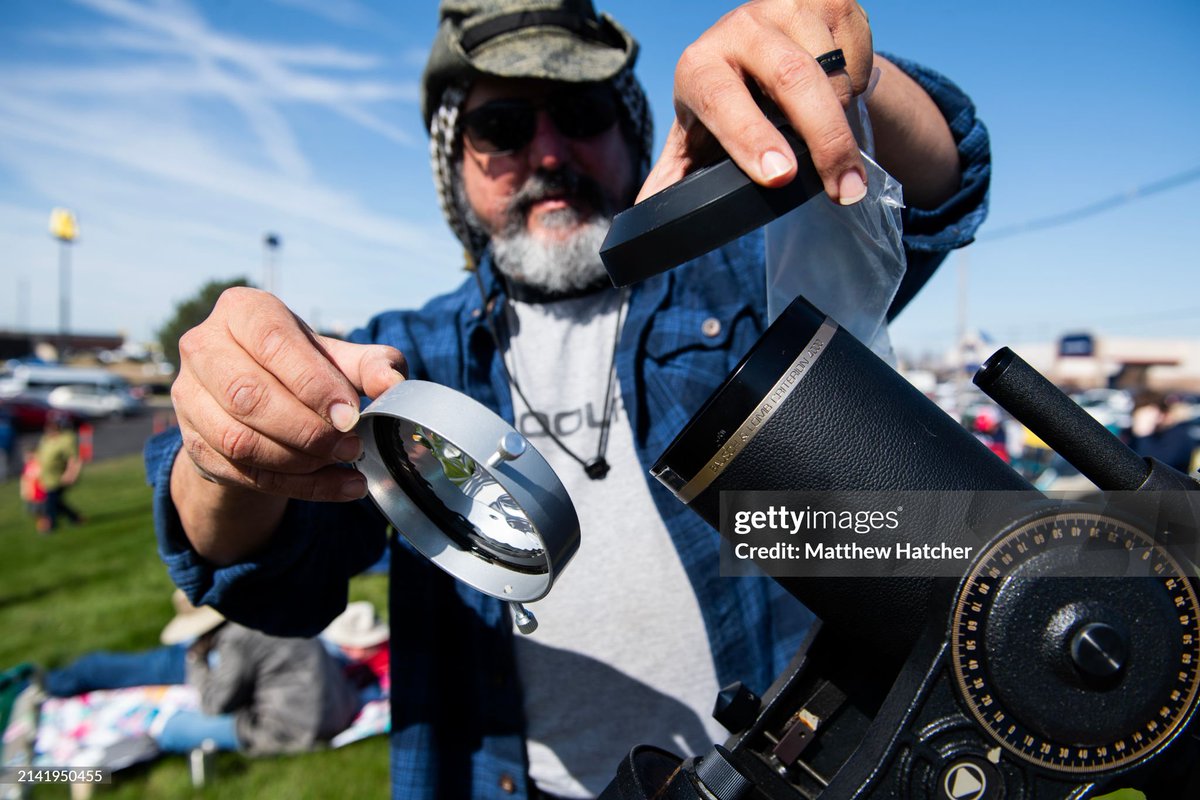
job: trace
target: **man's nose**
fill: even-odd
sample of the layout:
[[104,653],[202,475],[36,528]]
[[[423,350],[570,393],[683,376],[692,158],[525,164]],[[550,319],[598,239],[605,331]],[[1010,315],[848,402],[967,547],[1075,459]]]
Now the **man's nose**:
[[535,133],[528,150],[531,166],[535,169],[556,170],[569,160],[569,141],[558,129],[544,108],[537,111]]

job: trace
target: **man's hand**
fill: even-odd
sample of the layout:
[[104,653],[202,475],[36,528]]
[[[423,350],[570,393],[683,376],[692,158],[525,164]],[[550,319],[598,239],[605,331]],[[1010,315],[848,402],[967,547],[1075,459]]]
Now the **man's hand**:
[[402,379],[406,367],[402,354],[393,347],[352,344],[318,336],[273,295],[249,288],[233,288],[223,293],[209,318],[180,339],[181,369],[171,391],[185,446],[172,468],[171,493],[187,536],[199,554],[220,565],[240,560],[262,545],[275,530],[288,498],[340,502],[365,496],[366,482],[358,472],[334,466],[361,456],[363,442],[352,432],[359,418],[359,393],[374,398]]
[[318,336],[272,295],[252,289],[236,287],[223,293],[209,318],[180,338],[181,371],[171,390],[188,457],[203,476],[218,484],[308,500],[347,500],[364,496],[365,485],[360,475],[332,466],[337,462],[355,461],[362,453],[362,442],[351,432],[358,421],[359,393],[374,397],[402,379],[403,355],[393,347],[356,345]]
[[[786,185],[796,174],[796,159],[782,135],[760,110],[748,87],[755,85],[778,106],[808,146],[829,197],[843,205],[859,201],[866,193],[865,170],[844,111],[854,95],[864,92],[872,75],[873,53],[871,32],[865,11],[854,0],[753,0],[728,13],[683,52],[675,73],[675,118],[663,152],[638,196],[638,201],[674,183],[712,159],[717,142],[754,181],[766,186]],[[847,68],[826,74],[815,58],[839,47],[844,53]]]

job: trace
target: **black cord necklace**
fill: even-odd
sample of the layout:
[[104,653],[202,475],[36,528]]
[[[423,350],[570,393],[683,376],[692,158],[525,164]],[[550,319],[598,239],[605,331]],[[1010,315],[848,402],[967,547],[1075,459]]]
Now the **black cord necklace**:
[[[606,454],[615,401],[616,360],[628,291],[627,287],[620,289],[614,336],[596,455],[591,460],[586,460],[568,447],[551,429],[547,422],[547,416],[535,410],[507,365],[500,337],[487,300],[484,296],[486,326],[496,347],[507,382],[527,408],[542,430],[558,448],[583,468],[586,475],[593,480],[601,480],[609,473],[610,467]],[[476,277],[481,294],[485,295],[482,280],[476,271]]]

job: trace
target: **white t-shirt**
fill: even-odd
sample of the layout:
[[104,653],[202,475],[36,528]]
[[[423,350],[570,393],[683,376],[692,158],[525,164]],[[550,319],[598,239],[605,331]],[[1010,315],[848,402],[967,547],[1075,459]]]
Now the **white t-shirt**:
[[[632,432],[614,379],[615,408],[605,455],[612,468],[604,480],[590,480],[580,465],[552,442],[515,390],[513,396],[516,427],[542,453],[564,483],[581,522],[581,547],[547,597],[530,606],[540,625],[530,637],[515,633],[517,668],[524,694],[531,777],[543,791],[569,798],[590,798],[608,786],[622,757],[636,744],[654,744],[684,755],[698,754],[729,734],[710,716],[718,686],[707,635],[695,596],[672,541],[656,509],[634,448]],[[596,456],[621,296],[616,290],[538,305],[511,301],[506,310],[511,345],[505,361],[529,402],[566,446],[587,462]]]

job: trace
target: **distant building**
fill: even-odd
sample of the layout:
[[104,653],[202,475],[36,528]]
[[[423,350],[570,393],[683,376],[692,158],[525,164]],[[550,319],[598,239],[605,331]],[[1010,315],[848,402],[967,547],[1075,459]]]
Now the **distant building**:
[[1098,388],[1147,388],[1165,391],[1200,391],[1200,339],[1160,339],[1096,335],[1089,333],[1072,333],[1061,336],[1057,342],[1011,345],[1012,349],[1057,385],[1081,389]]
[[123,344],[125,336],[117,334],[105,334],[71,333],[63,336],[56,332],[18,331],[10,331],[0,330],[0,362],[13,358],[21,358],[45,351],[48,346],[56,351],[64,344],[68,352],[83,352],[119,349]]

